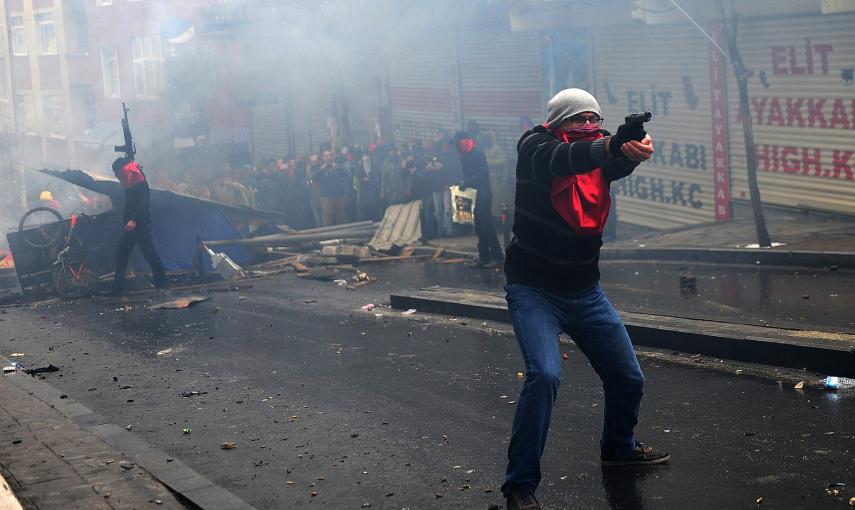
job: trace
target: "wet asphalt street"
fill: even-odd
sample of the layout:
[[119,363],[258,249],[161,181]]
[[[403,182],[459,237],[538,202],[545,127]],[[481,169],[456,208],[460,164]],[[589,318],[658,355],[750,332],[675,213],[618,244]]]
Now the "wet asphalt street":
[[[0,311],[0,353],[26,352],[23,362],[31,367],[53,363],[62,369],[45,380],[120,426],[131,425],[145,440],[261,509],[298,508],[423,508],[485,508],[503,502],[500,494],[508,435],[523,366],[515,341],[505,327],[415,315],[406,317],[383,307],[364,313],[360,304],[386,302],[390,292],[427,282],[495,289],[497,275],[438,265],[408,264],[371,269],[380,281],[354,292],[284,274],[239,292],[211,293],[211,300],[186,310],[151,311],[138,299],[124,306],[104,299],[7,308]],[[673,463],[656,469],[603,473],[597,461],[603,392],[595,375],[580,352],[567,348],[569,354],[544,463],[544,479],[539,494],[546,508],[702,509],[758,508],[757,499],[763,497],[762,508],[846,508],[855,485],[855,394],[795,390],[775,381],[641,360],[648,384],[638,431],[639,439],[672,452]],[[785,304],[805,311],[801,322],[836,327],[806,305],[798,290]],[[846,482],[850,490],[840,497],[826,494],[826,486],[833,482]],[[621,293],[606,283],[614,302],[642,293]],[[238,444],[234,450],[219,449],[226,440]],[[770,316],[748,309],[747,319]],[[674,303],[689,302],[675,291]]]

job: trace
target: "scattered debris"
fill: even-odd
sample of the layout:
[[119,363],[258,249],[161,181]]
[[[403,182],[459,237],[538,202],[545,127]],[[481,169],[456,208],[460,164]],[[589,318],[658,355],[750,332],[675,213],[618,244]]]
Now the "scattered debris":
[[[155,354],[158,356],[162,356],[167,355],[173,352],[173,348],[168,348],[159,351]],[[114,377],[114,381],[118,379]]]
[[189,296],[153,305],[148,308],[151,310],[178,309],[185,309],[196,304],[207,301],[211,297],[203,296]]
[[132,469],[135,465],[133,462],[127,461],[120,461],[118,465],[124,469],[128,470]]
[[309,268],[304,272],[298,272],[296,276],[306,279],[312,279],[322,281],[332,281],[341,279],[342,273],[340,270],[334,268],[324,267]]
[[417,311],[417,310],[412,308],[400,313],[402,314],[400,315],[411,315],[416,313]]
[[364,311],[372,311],[375,307],[376,305],[370,303],[362,306],[361,309]]
[[60,370],[60,368],[53,365],[54,364],[50,364],[46,367],[42,367],[24,370],[28,375],[35,375],[39,374],[56,372]]
[[842,482],[834,482],[827,485],[826,489],[826,493],[831,496],[839,496],[844,494],[846,488],[846,484]]
[[822,380],[822,386],[828,389],[837,390],[855,388],[855,379],[843,377],[832,376],[828,376]]
[[319,300],[316,299],[306,299],[305,302],[306,304],[310,304],[315,303]]
[[794,389],[795,389],[799,390],[804,388],[805,386],[805,381],[800,381],[794,385]]
[[183,392],[178,395],[183,398],[188,398],[201,395],[205,395],[209,393],[205,391],[204,392],[194,391],[190,391],[188,392]]
[[131,431],[133,429],[133,425],[131,424],[130,424],[125,427],[125,428],[127,431]]
[[679,285],[681,294],[697,294],[697,277],[689,274],[679,275]]
[[567,360],[569,359],[569,354],[567,353],[563,353],[562,355],[562,359],[566,361]]
[[4,366],[3,369],[3,373],[9,373],[17,371],[18,369],[17,367],[13,365],[8,365],[10,366]]
[[245,277],[243,269],[224,253],[220,252],[215,252],[206,246],[203,246],[210,259],[215,272],[219,274],[225,281],[229,281],[240,278]]
[[339,263],[351,263],[356,262],[360,259],[367,259],[371,257],[371,251],[365,247],[350,245],[338,245],[334,246],[323,246],[321,250],[321,255],[336,257]]
[[188,435],[192,433],[192,428],[188,427],[184,427],[183,429],[182,427],[182,432],[184,435]]
[[756,500],[756,504],[758,505],[763,504],[764,500],[764,498],[762,497],[758,497]]
[[236,447],[236,443],[234,442],[225,442],[221,444],[221,449],[228,450],[237,448]]
[[14,352],[10,354],[10,357],[16,358],[19,357],[23,357],[27,355],[24,353],[16,352]]

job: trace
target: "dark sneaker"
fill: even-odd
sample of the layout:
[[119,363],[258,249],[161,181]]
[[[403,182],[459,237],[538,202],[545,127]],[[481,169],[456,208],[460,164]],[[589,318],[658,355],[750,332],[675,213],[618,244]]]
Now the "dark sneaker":
[[603,467],[613,467],[632,466],[653,465],[668,462],[671,455],[667,452],[658,451],[641,443],[636,441],[636,446],[632,455],[628,457],[619,459],[611,458],[601,457],[601,462]]
[[542,505],[539,503],[531,489],[521,489],[512,492],[506,499],[506,506],[507,510],[538,510],[542,509]]

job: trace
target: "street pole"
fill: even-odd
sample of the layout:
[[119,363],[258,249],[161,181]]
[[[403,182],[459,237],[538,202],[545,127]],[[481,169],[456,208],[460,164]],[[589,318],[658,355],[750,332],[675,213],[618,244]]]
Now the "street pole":
[[747,178],[758,243],[760,248],[771,248],[771,243],[765,219],[760,191],[757,179],[755,143],[748,91],[748,81],[753,75],[753,71],[746,68],[737,45],[737,18],[734,14],[731,23],[727,22],[722,1],[718,0],[717,5],[727,38],[727,46],[730,59],[738,86],[739,101],[745,145]]

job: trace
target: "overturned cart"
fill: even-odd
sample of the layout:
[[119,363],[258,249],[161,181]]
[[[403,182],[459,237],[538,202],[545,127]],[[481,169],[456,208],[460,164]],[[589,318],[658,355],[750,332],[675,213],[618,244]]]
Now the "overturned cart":
[[[114,269],[114,255],[123,230],[122,214],[124,195],[121,185],[115,180],[96,177],[79,170],[40,170],[45,174],[108,197],[112,205],[111,210],[89,216],[76,214],[64,219],[57,210],[46,208],[21,220],[18,230],[7,234],[20,286],[24,293],[48,290],[70,297],[80,297],[94,290],[97,281],[109,279]],[[211,259],[204,253],[200,258],[198,251],[198,239],[233,240],[278,232],[277,224],[286,223],[281,213],[227,205],[155,188],[151,188],[151,196],[153,228],[152,238],[167,272],[174,276],[191,273],[201,263],[203,267],[212,268]],[[238,264],[252,264],[257,255],[249,246],[235,245],[220,250]],[[129,264],[129,271],[141,273],[151,271],[136,249]],[[57,272],[67,271],[65,280],[73,283],[69,286],[57,281]],[[37,216],[43,220],[29,221]]]

